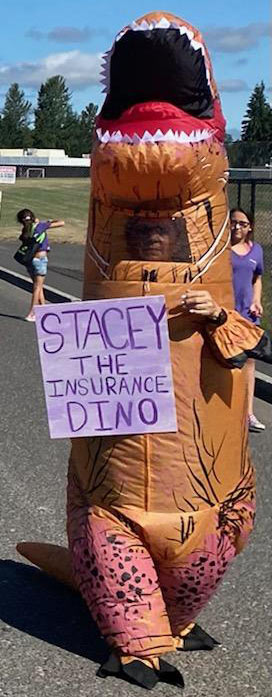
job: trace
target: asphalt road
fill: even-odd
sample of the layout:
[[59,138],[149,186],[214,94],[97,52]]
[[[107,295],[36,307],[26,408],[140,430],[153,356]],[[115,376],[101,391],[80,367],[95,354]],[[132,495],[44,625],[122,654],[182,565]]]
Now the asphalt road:
[[[44,540],[65,545],[65,491],[69,442],[62,440],[49,441],[34,325],[23,321],[29,305],[29,293],[0,280],[1,389],[0,394],[1,424],[0,475],[1,479],[0,514],[1,525],[0,554],[0,697],[15,697],[107,697],[118,693],[118,697],[145,694],[138,688],[112,678],[104,681],[95,677],[97,666],[108,653],[80,597],[27,564],[16,554],[15,545],[18,540]],[[272,470],[271,465],[272,436],[271,432],[272,406],[256,399],[256,414],[268,425],[265,433],[252,436],[251,443],[257,471],[258,495],[258,511],[256,527],[246,550],[235,561],[216,595],[200,617],[200,624],[224,645],[211,653],[180,654],[169,658],[183,673],[186,684],[183,697],[271,697],[272,638],[271,633],[271,517]],[[161,684],[151,694],[171,697],[178,694],[178,690]],[[68,292],[76,295],[76,282],[73,278]],[[57,245],[53,260],[57,265]]]

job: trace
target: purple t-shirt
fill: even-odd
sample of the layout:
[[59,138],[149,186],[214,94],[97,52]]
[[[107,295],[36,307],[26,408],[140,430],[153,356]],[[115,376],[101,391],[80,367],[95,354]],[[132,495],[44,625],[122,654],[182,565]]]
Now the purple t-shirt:
[[[47,230],[50,226],[50,221],[40,221],[35,227],[33,235],[34,237],[38,237]],[[40,244],[39,251],[49,251],[50,247],[48,237],[46,233]]]
[[244,255],[240,255],[232,250],[233,283],[235,300],[235,309],[244,317],[255,323],[259,322],[260,319],[250,313],[250,305],[252,304],[253,290],[253,280],[256,275],[262,275],[264,271],[263,252],[261,245],[257,243],[254,243],[248,253]]

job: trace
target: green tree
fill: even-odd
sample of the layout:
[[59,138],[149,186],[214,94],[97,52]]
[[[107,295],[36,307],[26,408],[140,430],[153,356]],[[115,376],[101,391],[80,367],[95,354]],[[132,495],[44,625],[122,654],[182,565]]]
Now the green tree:
[[84,153],[89,154],[92,149],[94,132],[96,113],[97,115],[98,106],[90,102],[81,113],[80,116],[80,150],[79,154],[81,155]]
[[65,138],[67,131],[65,127],[67,124],[67,119],[70,118],[71,107],[70,105],[71,95],[63,77],[59,75],[50,78],[41,86],[38,94],[37,107],[35,110],[34,145],[39,148],[60,148],[65,149],[66,145]]
[[232,135],[226,132],[224,141],[225,145],[227,145],[233,142],[233,138]]
[[251,95],[247,108],[244,120],[242,122],[242,141],[257,141],[264,142],[272,140],[272,110],[265,96],[265,85],[262,80],[261,83],[256,85]]
[[19,85],[17,83],[13,83],[10,87],[6,96],[2,114],[0,130],[1,146],[5,148],[26,148],[31,146],[32,142],[32,132],[30,128],[31,113],[32,107],[31,103],[25,99],[24,91],[19,89]]
[[61,134],[63,146],[67,155],[71,157],[79,157],[81,153],[80,152],[80,140],[81,136],[80,119],[79,115],[73,111],[69,105],[67,112],[61,131]]

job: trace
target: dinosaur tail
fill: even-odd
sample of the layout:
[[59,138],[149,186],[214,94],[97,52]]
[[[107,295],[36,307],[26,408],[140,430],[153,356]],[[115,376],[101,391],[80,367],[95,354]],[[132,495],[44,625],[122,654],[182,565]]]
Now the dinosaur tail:
[[37,566],[46,573],[72,588],[74,590],[78,590],[72,573],[70,554],[68,549],[54,544],[34,542],[19,542],[16,547],[17,552],[33,564]]

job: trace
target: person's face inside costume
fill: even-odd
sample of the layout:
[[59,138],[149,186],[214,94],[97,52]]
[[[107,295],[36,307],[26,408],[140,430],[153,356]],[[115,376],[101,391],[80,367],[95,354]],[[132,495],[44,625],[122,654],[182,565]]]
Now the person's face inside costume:
[[130,258],[135,260],[152,261],[186,261],[190,258],[189,247],[184,222],[179,219],[166,219],[162,220],[154,219],[144,219],[135,217],[128,221],[126,228],[126,233],[127,245]]

